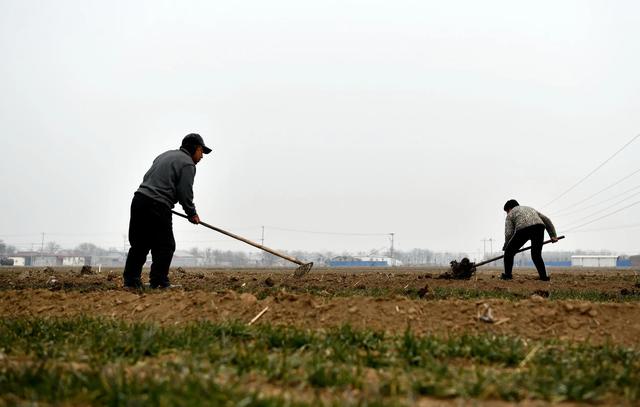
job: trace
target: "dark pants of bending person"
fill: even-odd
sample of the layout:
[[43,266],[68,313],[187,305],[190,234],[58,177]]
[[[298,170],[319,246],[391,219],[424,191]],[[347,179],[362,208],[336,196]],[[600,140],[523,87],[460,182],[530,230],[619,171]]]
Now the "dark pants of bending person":
[[527,241],[531,240],[531,258],[538,272],[541,279],[546,279],[547,275],[545,265],[542,256],[542,250],[544,239],[545,225],[534,225],[516,231],[516,232],[505,248],[504,259],[504,272],[506,277],[511,277],[514,259],[517,251],[524,246]]
[[127,258],[123,277],[125,286],[132,287],[142,287],[141,276],[142,268],[146,261],[148,254],[151,250],[152,260],[150,275],[150,284],[153,288],[169,286],[168,272],[175,249],[175,241],[172,229],[172,214],[169,207],[137,192],[132,200],[129,230],[129,239],[131,246]]

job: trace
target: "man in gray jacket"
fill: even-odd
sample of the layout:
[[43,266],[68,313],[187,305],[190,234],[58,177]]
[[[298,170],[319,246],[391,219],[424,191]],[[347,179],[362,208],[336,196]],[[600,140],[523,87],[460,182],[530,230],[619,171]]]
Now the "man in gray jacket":
[[547,230],[551,239],[554,243],[558,241],[555,229],[553,224],[549,218],[532,208],[524,206],[520,206],[516,200],[512,199],[505,203],[504,209],[507,214],[505,222],[505,243],[503,247],[504,255],[504,272],[500,278],[504,280],[511,280],[514,257],[517,252],[527,241],[531,240],[531,257],[539,274],[540,280],[545,281],[549,281],[550,279],[546,272],[544,261],[542,257],[542,250],[545,229]]
[[134,194],[131,206],[131,213],[129,229],[129,239],[131,247],[128,254],[123,275],[125,288],[142,289],[141,274],[142,268],[151,250],[152,262],[150,273],[150,288],[170,288],[168,273],[175,248],[175,243],[172,227],[172,215],[171,210],[177,202],[181,204],[191,223],[198,224],[200,220],[193,202],[193,183],[196,172],[196,164],[202,159],[203,155],[211,152],[200,135],[193,133],[184,137],[180,149],[167,151],[156,158],[151,167],[144,176],[142,184]]

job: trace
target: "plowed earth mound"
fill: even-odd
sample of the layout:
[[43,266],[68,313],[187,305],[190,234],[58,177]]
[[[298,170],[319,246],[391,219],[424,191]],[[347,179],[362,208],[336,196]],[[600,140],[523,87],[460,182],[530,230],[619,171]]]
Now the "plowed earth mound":
[[[542,297],[555,290],[579,292],[637,293],[640,289],[636,271],[601,270],[597,271],[572,270],[552,273],[552,283],[537,281],[533,270],[517,270],[513,281],[505,282],[497,279],[500,270],[486,270],[470,281],[441,280],[436,277],[446,269],[325,270],[317,269],[300,279],[292,277],[292,270],[248,270],[176,269],[171,272],[172,284],[182,284],[182,289],[165,291],[148,290],[141,293],[129,292],[121,289],[121,269],[104,270],[100,273],[64,268],[51,269],[1,268],[0,273],[0,317],[58,317],[84,315],[110,317],[133,321],[146,321],[167,324],[180,324],[196,320],[248,322],[268,306],[268,311],[257,320],[257,324],[291,325],[304,328],[318,329],[349,324],[355,327],[401,333],[409,327],[415,332],[441,335],[467,333],[490,333],[516,335],[525,338],[553,338],[600,343],[608,342],[637,347],[640,334],[640,301],[612,302],[592,302],[577,300],[549,300]],[[426,285],[431,292],[437,288],[468,289],[477,292],[499,292],[519,293],[518,300],[490,299],[434,299],[428,295],[421,299],[416,293]],[[59,282],[52,286],[48,282],[53,275]]]
[[[551,283],[537,281],[537,273],[531,269],[516,269],[513,281],[502,281],[497,278],[502,270],[482,268],[478,275],[470,280],[444,280],[437,278],[449,268],[399,268],[375,270],[370,268],[360,269],[329,269],[315,268],[302,278],[293,278],[293,269],[210,269],[196,268],[184,270],[180,268],[171,270],[170,279],[173,284],[179,284],[186,290],[220,291],[227,290],[250,292],[261,297],[283,289],[295,293],[317,293],[323,295],[353,295],[359,292],[364,295],[411,294],[417,295],[417,291],[428,285],[430,289],[445,288],[485,291],[502,291],[521,295],[524,299],[539,291],[566,291],[607,293],[624,295],[640,294],[639,272],[634,270],[601,269],[587,272],[583,269],[561,269],[551,270]],[[54,275],[63,290],[113,290],[122,286],[122,269],[103,268],[99,273],[94,266],[90,274],[82,274],[82,269],[58,268],[39,268],[1,267],[0,272],[0,290],[34,288],[49,288],[47,281]],[[143,280],[147,281],[148,272],[144,271]]]
[[[93,292],[34,290],[4,290],[0,295],[0,317],[55,317],[85,315],[119,318],[131,321],[151,321],[167,324],[179,324],[194,320],[229,321],[249,321],[267,306],[269,310],[256,322],[316,329],[349,324],[355,327],[400,333],[409,327],[415,332],[443,335],[450,333],[490,333],[516,335],[525,338],[554,338],[599,343],[610,342],[636,347],[640,336],[640,303],[592,303],[577,301],[549,301],[537,296],[522,301],[490,300],[477,301],[449,300],[435,301],[411,300],[401,296],[395,298],[341,297],[328,298],[306,294],[298,295],[285,292],[259,300],[250,293],[239,294],[233,291],[222,293],[199,291],[166,291],[149,294],[139,294],[116,290],[108,292]],[[491,321],[485,322],[478,317],[486,314],[487,308],[491,308]]]

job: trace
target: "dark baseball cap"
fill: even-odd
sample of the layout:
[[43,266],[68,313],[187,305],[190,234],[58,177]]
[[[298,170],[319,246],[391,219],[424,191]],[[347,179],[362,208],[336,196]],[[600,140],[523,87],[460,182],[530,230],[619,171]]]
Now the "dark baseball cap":
[[194,133],[190,133],[183,138],[182,143],[183,146],[188,145],[202,146],[204,154],[209,154],[212,150],[212,149],[206,146],[202,137],[198,134]]

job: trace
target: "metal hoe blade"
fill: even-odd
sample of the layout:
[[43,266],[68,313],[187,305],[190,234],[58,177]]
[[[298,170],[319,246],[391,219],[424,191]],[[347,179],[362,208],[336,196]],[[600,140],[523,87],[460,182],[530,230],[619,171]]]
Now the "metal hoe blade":
[[297,277],[301,277],[308,273],[312,268],[314,263],[310,262],[302,265],[295,270],[294,272],[294,276]]

